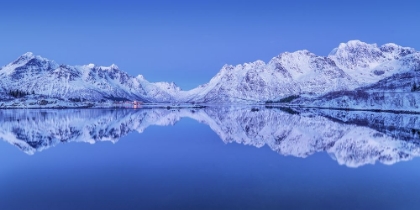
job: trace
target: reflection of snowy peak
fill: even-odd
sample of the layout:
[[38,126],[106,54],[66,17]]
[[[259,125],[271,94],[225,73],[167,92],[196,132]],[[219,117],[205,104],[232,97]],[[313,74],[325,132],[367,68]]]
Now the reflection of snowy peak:
[[[420,148],[416,142],[420,137],[412,135],[410,139],[403,138],[410,141],[403,141],[399,140],[400,135],[406,136],[406,131],[398,132],[400,127],[406,124],[396,124],[392,127],[380,127],[380,130],[376,124],[371,127],[357,126],[357,121],[353,124],[344,124],[332,121],[325,117],[309,114],[291,114],[275,109],[256,109],[216,110],[205,110],[213,121],[208,122],[211,128],[226,142],[233,142],[260,147],[267,144],[271,149],[283,155],[291,155],[297,157],[306,157],[315,153],[323,151],[327,152],[341,164],[351,167],[356,167],[367,164],[372,164],[377,161],[387,164],[392,164],[403,160],[407,160],[420,155]],[[393,116],[366,112],[359,114],[366,118],[376,115],[377,119],[385,119]],[[400,115],[399,118],[404,118],[400,121],[403,122],[411,115]]]
[[367,164],[372,164],[378,161],[388,165],[405,160],[409,160],[420,155],[419,139],[420,132],[419,117],[410,115],[360,112],[346,112],[323,110],[307,112],[299,114],[292,110],[269,109],[262,107],[218,107],[201,109],[143,109],[137,110],[127,109],[111,110],[97,109],[87,110],[83,109],[73,110],[4,110],[0,111],[1,122],[0,137],[6,141],[17,146],[25,152],[31,154],[56,145],[62,142],[83,142],[94,143],[98,141],[108,141],[115,142],[123,136],[133,131],[142,132],[150,125],[172,126],[183,117],[191,118],[208,125],[225,143],[232,142],[259,147],[266,145],[280,154],[298,157],[306,157],[318,152],[327,152],[341,164],[351,167],[356,167]]
[[89,110],[85,109],[78,109],[74,110],[4,110],[0,111],[1,122],[0,137],[9,142],[17,146],[25,152],[31,154],[62,142],[83,142],[94,143],[100,141],[110,141],[115,143],[122,137],[133,131],[143,132],[144,129],[151,125],[172,125],[179,120],[179,116],[174,116],[171,111],[163,109],[159,111],[151,110],[144,110],[120,109],[115,110],[93,109]]

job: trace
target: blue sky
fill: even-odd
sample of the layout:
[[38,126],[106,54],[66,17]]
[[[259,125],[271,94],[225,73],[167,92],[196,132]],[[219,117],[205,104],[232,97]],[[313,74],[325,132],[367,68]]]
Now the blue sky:
[[357,39],[370,43],[382,44],[391,42],[420,49],[420,28],[419,19],[420,3],[405,0],[395,1],[334,1],[324,0],[270,1],[266,0],[256,1],[138,1],[104,1],[100,3],[91,1],[24,1],[3,1],[0,10],[0,65],[4,65],[12,61],[22,54],[29,51],[60,63],[72,65],[81,65],[91,63],[107,66],[113,63],[133,76],[142,74],[150,81],[173,81],[184,89],[189,89],[209,81],[220,69],[224,64],[237,64],[254,61],[260,59],[266,62],[282,52],[306,49],[320,55],[326,55],[341,42]]

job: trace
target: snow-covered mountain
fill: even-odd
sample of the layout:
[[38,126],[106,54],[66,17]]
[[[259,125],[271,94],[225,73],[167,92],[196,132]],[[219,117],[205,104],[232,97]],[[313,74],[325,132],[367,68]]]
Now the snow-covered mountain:
[[31,154],[60,144],[64,142],[85,142],[91,144],[102,141],[110,141],[114,143],[130,132],[136,131],[141,133],[151,125],[173,125],[182,118],[187,117],[208,125],[226,143],[236,143],[253,146],[259,148],[266,145],[281,155],[287,155],[304,158],[318,152],[326,152],[340,164],[350,167],[357,167],[378,162],[386,164],[392,164],[420,156],[420,116],[403,114],[360,112],[349,112],[329,110],[310,110],[299,113],[295,111],[270,108],[266,108],[262,106],[243,106],[241,107],[218,107],[199,109],[120,109],[113,110],[101,109],[46,110],[0,110],[0,138],[16,146],[26,153]]
[[340,69],[342,69],[353,78],[358,81],[360,86],[371,84],[397,73],[401,73],[413,70],[420,69],[420,53],[415,51],[413,48],[399,46],[393,43],[385,44],[379,47],[375,44],[369,44],[359,41],[354,40],[346,43],[342,43],[330,53],[328,57],[332,59]]
[[267,63],[260,61],[235,66],[225,65],[217,75],[208,83],[190,91],[188,97],[187,101],[206,102],[264,102],[270,100],[277,100],[284,97],[292,95],[308,94],[315,95],[323,94],[335,90],[343,90],[352,89],[358,87],[358,83],[341,69],[337,67],[333,60],[327,57],[318,56],[305,50],[291,53],[286,52],[275,57]]
[[260,61],[235,66],[225,65],[217,75],[208,83],[190,91],[187,101],[210,102],[214,101],[245,102],[276,100],[292,95],[318,96],[335,91],[346,91],[374,84],[397,73],[413,72],[420,69],[420,53],[411,48],[399,46],[395,44],[386,44],[379,47],[375,44],[368,44],[357,40],[353,40],[346,43],[342,43],[327,56],[318,56],[305,50],[290,53],[286,52],[275,57],[267,63]]
[[108,67],[91,65],[77,66],[59,65],[53,61],[48,60],[39,56],[36,56],[31,53],[26,53],[13,62],[1,68],[0,69],[0,89],[3,93],[3,97],[7,97],[9,92],[17,90],[26,93],[40,95],[47,97],[78,100],[98,101],[108,99],[114,100],[125,99],[129,100],[152,101],[164,102],[173,100],[173,96],[169,94],[172,89],[179,90],[174,84],[164,83],[150,83],[141,76],[133,77],[122,71],[114,64]]
[[[160,82],[156,83],[149,82],[142,76],[133,77],[122,71],[115,64],[108,67],[92,65],[76,66],[61,65],[31,53],[26,53],[13,62],[0,69],[0,99],[13,101],[5,107],[20,106],[21,102],[16,102],[10,91],[18,91],[44,97],[75,101],[132,100],[138,100],[146,102],[162,102],[181,103],[185,102],[204,103],[256,103],[270,101],[277,101],[293,95],[298,95],[312,98],[339,91],[348,91],[376,85],[381,81],[407,73],[412,74],[420,69],[420,53],[411,48],[399,46],[395,44],[387,44],[380,46],[353,40],[346,43],[342,43],[327,56],[318,56],[306,50],[302,50],[290,53],[286,52],[275,57],[266,63],[260,60],[235,66],[226,65],[207,83],[188,91],[183,91],[173,83]],[[405,85],[402,89],[411,88]]]

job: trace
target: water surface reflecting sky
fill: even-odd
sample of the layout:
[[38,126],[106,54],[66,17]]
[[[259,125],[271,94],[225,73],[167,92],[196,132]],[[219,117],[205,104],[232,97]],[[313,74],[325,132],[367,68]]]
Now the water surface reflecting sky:
[[[241,107],[225,107],[214,109],[199,109],[83,110],[2,110],[0,134],[2,139],[16,146],[3,142],[0,146],[2,161],[0,165],[0,209],[230,209],[415,209],[420,203],[416,196],[420,189],[418,163],[418,152],[416,128],[416,115],[402,115],[355,112],[346,114],[346,118],[336,118],[343,113],[327,111],[286,112],[276,109]],[[353,122],[373,117],[377,119],[377,124],[358,126]],[[395,129],[390,129],[386,119],[397,119],[401,120],[392,122]],[[399,122],[402,127],[397,127],[395,122]],[[398,139],[398,132],[404,139]]]

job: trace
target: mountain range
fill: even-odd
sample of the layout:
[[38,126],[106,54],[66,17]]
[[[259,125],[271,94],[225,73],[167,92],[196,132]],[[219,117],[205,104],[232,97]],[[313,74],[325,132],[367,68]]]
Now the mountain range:
[[[356,104],[352,100],[361,92],[371,95],[378,92],[406,93],[411,96],[400,96],[404,98],[411,97],[407,103],[415,104],[420,103],[420,98],[410,93],[420,90],[420,83],[417,83],[417,77],[420,70],[420,53],[412,48],[399,46],[395,44],[385,44],[381,46],[374,44],[368,44],[357,40],[353,40],[346,43],[342,43],[327,56],[318,56],[306,50],[282,53],[266,63],[260,60],[254,62],[237,65],[226,65],[207,83],[186,92],[173,83],[161,82],[153,83],[148,81],[141,75],[134,77],[129,75],[114,65],[107,67],[91,64],[79,66],[60,65],[52,61],[30,53],[25,53],[16,60],[0,68],[0,107],[35,107],[45,105],[49,107],[70,107],[86,105],[99,106],[102,102],[105,106],[111,101],[141,101],[145,103],[254,103],[277,102],[292,96],[300,96],[294,103],[298,105],[350,107]],[[367,108],[371,107],[368,101],[358,107]],[[380,104],[387,103],[391,99],[379,102]]]

